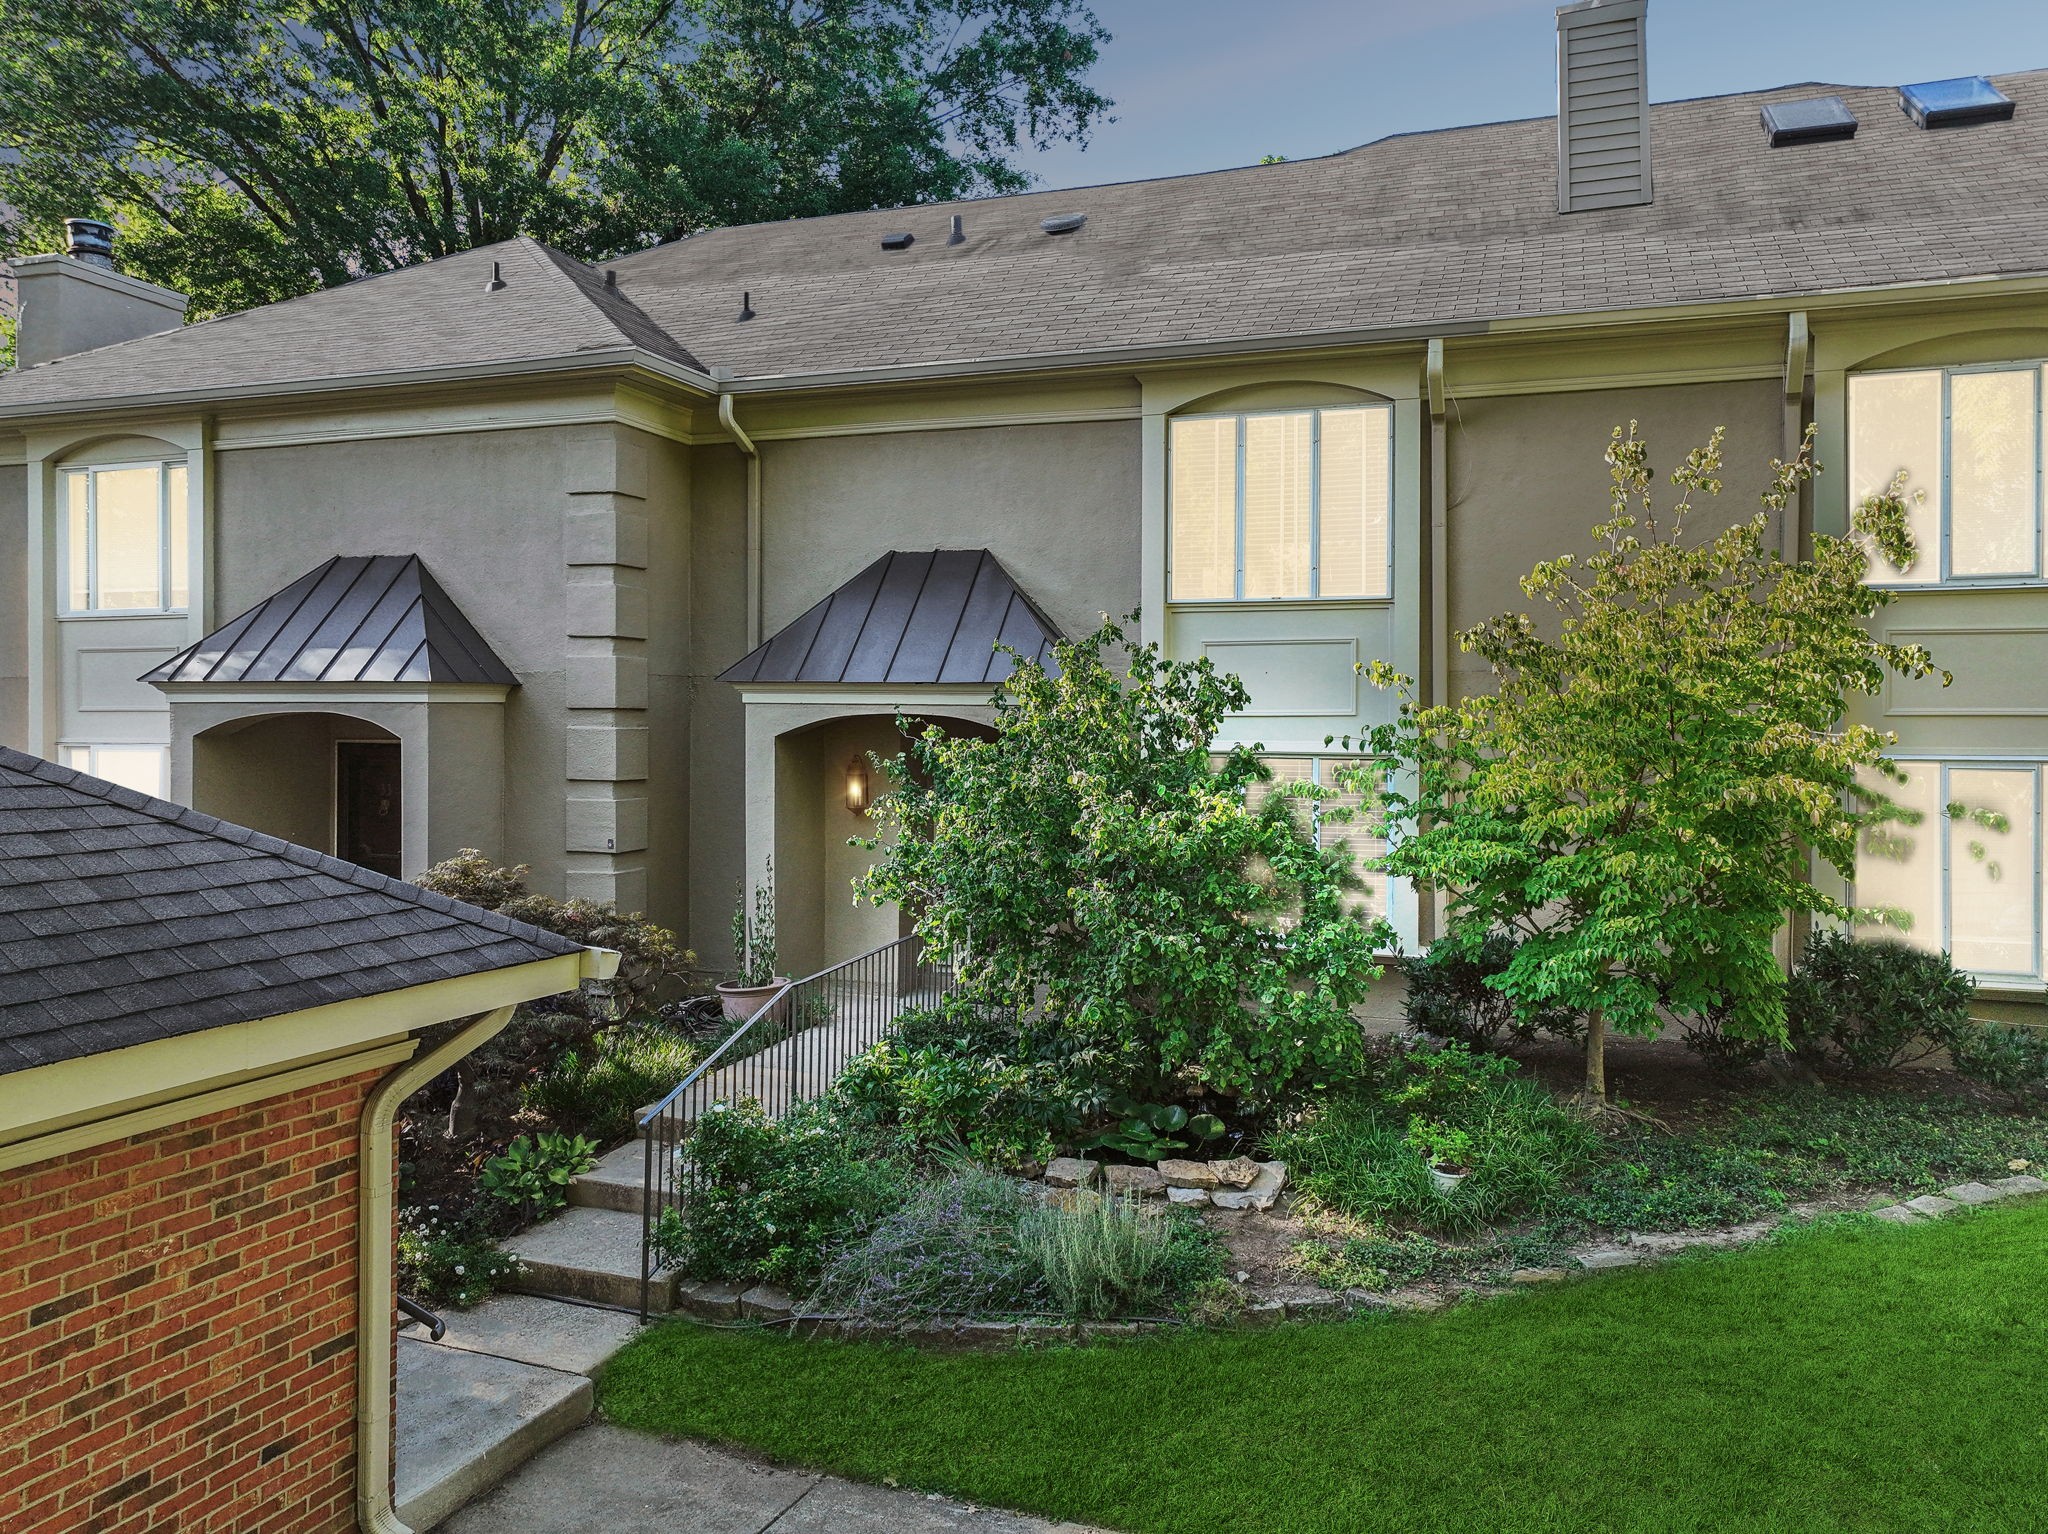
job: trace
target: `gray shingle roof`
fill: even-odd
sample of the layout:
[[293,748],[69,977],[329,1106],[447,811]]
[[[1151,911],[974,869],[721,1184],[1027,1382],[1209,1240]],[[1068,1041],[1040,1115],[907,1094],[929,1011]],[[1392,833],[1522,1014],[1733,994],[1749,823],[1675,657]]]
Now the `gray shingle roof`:
[[[104,397],[349,378],[405,368],[564,357],[631,344],[687,366],[718,365],[743,380],[899,366],[969,364],[1107,349],[1473,327],[1494,319],[1781,296],[1968,277],[2048,273],[2048,200],[2039,195],[2040,166],[2048,162],[2048,70],[1994,77],[2018,105],[2012,121],[1929,133],[1901,113],[1895,88],[1806,84],[1653,106],[1654,204],[1560,216],[1556,210],[1556,121],[1549,117],[1398,136],[1323,158],[1152,181],[715,230],[617,260],[616,290],[589,268],[524,239],[41,367],[0,380],[0,410]],[[1855,139],[1770,148],[1759,118],[1763,103],[1838,93],[1862,122]],[[1088,215],[1080,231],[1051,237],[1039,222],[1056,212]],[[491,259],[505,263],[506,291],[482,293]],[[883,251],[880,236],[903,229],[918,237],[908,250]],[[948,217],[964,217],[966,242],[946,245]],[[757,317],[738,321],[744,291]]]
[[447,682],[516,685],[517,680],[416,556],[335,556],[140,678],[148,682],[284,682],[288,683]]
[[1042,660],[1061,635],[988,550],[893,551],[872,563],[724,672],[720,679],[731,683],[976,684],[1001,682],[1011,674],[1015,661],[998,644],[1027,658]]
[[576,952],[579,944],[256,832],[0,747],[0,1073]]

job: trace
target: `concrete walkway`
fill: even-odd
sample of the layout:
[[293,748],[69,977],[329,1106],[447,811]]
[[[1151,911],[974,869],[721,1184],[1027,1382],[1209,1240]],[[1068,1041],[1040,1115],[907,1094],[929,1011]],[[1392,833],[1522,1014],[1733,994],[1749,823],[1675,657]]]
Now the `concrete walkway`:
[[911,1491],[868,1486],[832,1477],[779,1469],[697,1443],[651,1437],[597,1422],[553,1443],[504,1482],[441,1525],[440,1534],[779,1534],[1097,1534],[1080,1526],[969,1507]]

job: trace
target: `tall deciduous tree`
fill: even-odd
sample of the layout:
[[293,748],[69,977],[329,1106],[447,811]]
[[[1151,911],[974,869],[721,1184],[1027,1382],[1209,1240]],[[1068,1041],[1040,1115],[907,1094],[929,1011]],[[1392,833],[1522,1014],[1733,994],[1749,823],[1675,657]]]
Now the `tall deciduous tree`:
[[895,835],[861,890],[918,913],[918,930],[938,952],[959,952],[979,994],[1028,1015],[1047,1052],[1087,1061],[1100,1084],[1141,1094],[1165,1089],[1174,1076],[1225,1093],[1266,1099],[1288,1085],[1357,1063],[1362,1037],[1350,1011],[1381,971],[1373,959],[1392,934],[1345,899],[1357,882],[1348,853],[1318,845],[1305,826],[1304,801],[1322,794],[1309,784],[1268,792],[1271,775],[1247,746],[1211,756],[1224,719],[1249,705],[1243,685],[1206,662],[1169,661],[1108,623],[1086,640],[1058,645],[1052,668],[1023,661],[998,693],[994,739],[950,738],[929,729],[895,767],[895,788],[873,812]]
[[[1811,558],[1788,563],[1773,548],[1772,528],[1814,473],[1810,435],[1791,463],[1774,462],[1762,512],[1708,538],[1688,535],[1697,500],[1720,493],[1721,432],[1675,471],[1676,504],[1657,511],[1647,447],[1630,423],[1608,446],[1612,502],[1593,554],[1542,562],[1521,584],[1546,617],[1501,614],[1459,636],[1461,647],[1489,662],[1496,691],[1425,709],[1405,698],[1395,721],[1371,734],[1373,752],[1406,771],[1386,798],[1395,842],[1383,866],[1445,892],[1450,941],[1473,949],[1502,927],[1524,937],[1497,987],[1529,1009],[1567,1005],[1588,1017],[1585,1097],[1604,1104],[1606,1031],[1656,1032],[1660,1009],[1719,1012],[1733,1036],[1783,1039],[1784,991],[1772,941],[1790,911],[1846,919],[1852,913],[1808,879],[1809,851],[1850,876],[1860,829],[1898,812],[1866,786],[1872,774],[1898,776],[1883,757],[1892,736],[1842,720],[1849,695],[1878,693],[1890,673],[1917,679],[1937,670],[1925,649],[1874,638],[1867,623],[1893,596],[1865,583],[1870,542],[1902,569],[1914,561],[1901,479],[1857,509],[1853,537],[1815,536]],[[1404,690],[1406,682],[1381,665],[1374,680]]]
[[1107,36],[1082,0],[331,0],[0,0],[0,148],[16,151],[0,172],[0,254],[56,246],[62,217],[93,214],[121,225],[128,268],[193,295],[195,315],[242,308],[521,233],[596,259],[716,226],[1018,189],[1027,181],[1011,159],[1018,146],[1082,139],[1111,104],[1084,80]]

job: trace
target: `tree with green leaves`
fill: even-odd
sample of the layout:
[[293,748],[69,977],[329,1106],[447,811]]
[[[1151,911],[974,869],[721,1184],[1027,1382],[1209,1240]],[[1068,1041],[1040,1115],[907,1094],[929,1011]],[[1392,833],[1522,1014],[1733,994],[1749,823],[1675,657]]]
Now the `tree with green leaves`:
[[1656,1033],[1661,1011],[1718,1014],[1731,1037],[1785,1038],[1784,989],[1773,940],[1792,911],[1846,921],[1853,913],[1808,878],[1812,853],[1850,877],[1860,830],[1898,814],[1869,781],[1899,775],[1883,756],[1893,737],[1843,720],[1849,696],[1878,694],[1889,673],[1917,679],[1937,670],[1924,648],[1873,638],[1868,622],[1893,596],[1866,583],[1870,544],[1903,570],[1915,559],[1901,477],[1857,509],[1852,536],[1815,535],[1810,558],[1786,562],[1773,546],[1772,529],[1814,474],[1810,435],[1790,463],[1774,461],[1761,512],[1709,537],[1692,536],[1696,502],[1720,493],[1721,431],[1672,473],[1676,503],[1660,513],[1647,449],[1632,421],[1607,447],[1612,501],[1592,555],[1544,561],[1521,584],[1546,615],[1500,614],[1458,637],[1491,667],[1495,691],[1431,707],[1417,706],[1403,679],[1379,664],[1373,680],[1404,692],[1396,720],[1370,733],[1370,750],[1398,770],[1385,798],[1394,843],[1382,866],[1444,893],[1450,944],[1476,951],[1494,931],[1513,931],[1523,939],[1494,985],[1527,1010],[1565,1006],[1587,1017],[1584,1099],[1604,1106],[1607,1032]]
[[127,269],[192,295],[194,316],[240,309],[523,233],[595,260],[717,226],[1015,190],[1027,184],[1013,152],[1085,137],[1111,104],[1085,81],[1107,36],[1082,0],[264,0],[0,0],[0,150],[0,255],[59,248],[63,217],[93,215],[119,225]]
[[1204,661],[1170,661],[1108,622],[1084,640],[1057,645],[1050,666],[1022,659],[996,696],[994,738],[952,737],[928,727],[890,768],[894,786],[872,812],[890,837],[868,841],[883,857],[860,885],[865,896],[910,909],[931,952],[962,956],[963,976],[982,999],[1024,1015],[1048,1054],[1084,1063],[1101,1087],[1147,1097],[1183,1084],[1258,1100],[1356,1064],[1363,1040],[1351,1013],[1381,969],[1374,958],[1392,934],[1346,901],[1359,883],[1347,851],[1319,846],[1306,825],[1305,803],[1330,792],[1305,784],[1267,789],[1272,777],[1248,745],[1211,755],[1225,719],[1249,706],[1244,685]]

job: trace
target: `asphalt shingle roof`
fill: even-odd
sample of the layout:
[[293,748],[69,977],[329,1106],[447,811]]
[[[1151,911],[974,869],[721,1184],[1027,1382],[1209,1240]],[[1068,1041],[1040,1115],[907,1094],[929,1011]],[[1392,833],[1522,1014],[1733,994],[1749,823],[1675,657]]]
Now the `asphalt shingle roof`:
[[1010,652],[1041,661],[1061,635],[988,550],[894,551],[873,562],[720,675],[730,683],[994,683],[1004,681],[1015,667]]
[[449,682],[515,685],[518,681],[416,556],[337,556],[304,575],[142,677],[145,682]]
[[[150,393],[345,379],[405,368],[564,357],[631,344],[688,367],[716,366],[745,381],[878,368],[1047,358],[1094,350],[1481,326],[1488,320],[1781,296],[1983,276],[2048,273],[2048,201],[2039,192],[2048,153],[2048,70],[1993,77],[2018,106],[2012,121],[1927,132],[1903,115],[1895,88],[1808,84],[1652,106],[1653,205],[1560,215],[1556,210],[1556,125],[1549,117],[1391,137],[1328,157],[1176,178],[715,230],[616,260],[616,288],[590,267],[523,239],[295,300],[33,368],[0,382],[0,409]],[[1759,117],[1764,103],[1838,93],[1861,122],[1855,139],[1770,147]],[[1085,213],[1078,232],[1045,235],[1041,219]],[[506,290],[482,292],[491,260],[504,263]],[[883,251],[882,234],[913,232],[910,249]],[[951,214],[964,218],[965,243],[945,243]],[[745,292],[756,317],[738,320]]]
[[0,1074],[579,951],[578,943],[309,850],[0,746]]

